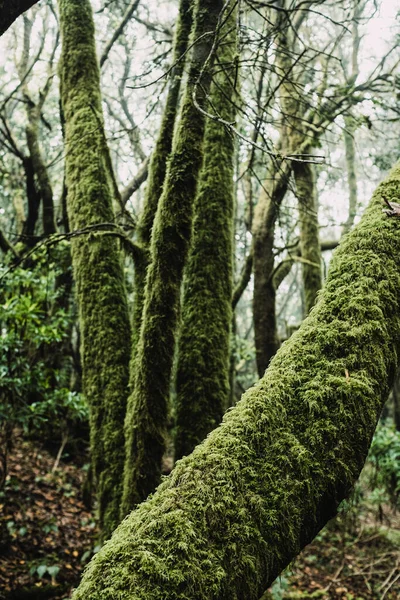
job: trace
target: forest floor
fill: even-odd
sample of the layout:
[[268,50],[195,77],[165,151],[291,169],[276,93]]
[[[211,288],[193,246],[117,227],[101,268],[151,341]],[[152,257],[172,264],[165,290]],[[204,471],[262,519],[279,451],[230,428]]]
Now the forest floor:
[[[84,505],[82,492],[85,470],[71,463],[63,463],[52,473],[55,457],[36,442],[24,441],[20,435],[16,440],[8,464],[8,474],[5,488],[0,494],[0,600],[39,600],[43,598],[62,600],[70,598],[71,590],[79,581],[82,570],[97,549],[96,542],[97,533],[93,516]],[[364,507],[350,510],[331,522],[304,551],[264,596],[262,600],[298,600],[316,598],[334,600],[400,600],[400,517],[381,505],[378,510]]]

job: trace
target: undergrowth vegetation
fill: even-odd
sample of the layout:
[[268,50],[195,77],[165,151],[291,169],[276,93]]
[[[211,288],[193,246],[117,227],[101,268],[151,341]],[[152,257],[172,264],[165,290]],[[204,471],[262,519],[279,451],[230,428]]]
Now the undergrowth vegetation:
[[59,305],[64,289],[57,284],[60,273],[55,258],[43,250],[35,255],[35,264],[30,268],[13,268],[12,276],[8,276],[7,268],[3,268],[0,314],[0,443],[1,473],[0,482],[4,483],[7,467],[7,455],[12,445],[13,432],[17,428],[27,434],[65,444],[69,433],[88,420],[87,405],[82,395],[71,387],[71,366],[70,339],[73,317],[67,305]]

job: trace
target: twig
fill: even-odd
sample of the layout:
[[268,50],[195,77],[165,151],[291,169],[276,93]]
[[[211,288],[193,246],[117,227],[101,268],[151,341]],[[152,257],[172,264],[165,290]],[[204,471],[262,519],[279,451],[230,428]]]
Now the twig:
[[400,578],[400,572],[399,572],[396,577],[392,580],[384,592],[381,596],[380,600],[384,600],[385,597],[387,593],[390,589]]
[[68,441],[68,429],[63,435],[61,444],[54,464],[52,468],[51,473],[54,473],[57,469],[62,456],[63,452]]

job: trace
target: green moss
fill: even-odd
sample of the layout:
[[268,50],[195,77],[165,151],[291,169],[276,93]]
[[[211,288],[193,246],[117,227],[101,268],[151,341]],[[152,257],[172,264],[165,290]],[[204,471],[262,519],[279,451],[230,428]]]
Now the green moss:
[[[138,243],[147,249],[150,245],[151,233],[159,199],[161,195],[167,167],[167,162],[171,151],[174,128],[178,109],[181,84],[185,63],[184,55],[187,49],[192,23],[192,16],[193,2],[189,0],[181,0],[175,34],[172,62],[173,68],[161,125],[156,144],[151,156],[148,180],[142,213],[137,226]],[[140,331],[144,302],[144,293],[146,278],[147,263],[142,260],[140,264],[135,263],[135,295],[133,313],[133,353],[136,350]]]
[[301,327],[278,351],[265,375],[224,418],[223,423],[188,457],[180,461],[151,498],[129,515],[90,564],[73,599],[108,600],[258,600],[267,587],[302,548],[335,513],[339,502],[347,495],[362,468],[375,427],[392,382],[397,363],[400,338],[400,221],[382,215],[382,196],[400,198],[400,163],[378,189],[362,220],[344,240],[335,254],[328,279],[316,305]]
[[[122,478],[124,458],[124,442],[123,423],[126,409],[129,357],[130,353],[128,312],[121,260],[117,240],[104,236],[81,236],[74,239],[72,245],[72,260],[77,292],[82,339],[83,388],[90,407],[91,454],[97,489],[100,526],[104,536],[108,536],[119,522],[119,508],[122,491]],[[112,198],[102,119],[99,74],[95,50],[94,31],[90,3],[86,0],[59,0],[62,37],[61,78],[61,94],[65,123],[67,201],[69,221],[72,229],[79,229],[92,224],[113,221]]]
[[[151,257],[147,275],[143,320],[135,362],[134,389],[129,399],[125,424],[126,438],[126,455],[122,515],[126,513],[153,491],[160,479],[161,461],[165,446],[165,434],[168,410],[170,381],[177,321],[182,273],[188,250],[192,220],[192,206],[196,191],[197,177],[201,165],[204,128],[204,118],[194,105],[192,99],[193,86],[212,47],[213,35],[202,35],[215,29],[222,2],[210,0],[198,0],[195,6],[193,33],[193,39],[198,40],[193,49],[189,77],[182,103],[162,195],[159,201],[151,238]],[[208,69],[199,87],[198,102],[204,105],[210,81]]]
[[[199,188],[195,203],[192,242],[185,273],[181,331],[178,346],[176,420],[175,457],[179,458],[189,453],[221,420],[228,403],[229,385],[229,340],[232,315],[232,301],[234,170],[234,158],[235,142],[231,131],[220,122],[208,119],[205,131],[203,164],[199,179]],[[230,70],[236,51],[236,13],[234,9],[221,32],[223,43],[217,53],[217,65],[228,65],[227,70],[220,73],[211,89],[212,111],[228,122],[235,121],[235,106],[229,99],[236,101],[233,85],[235,73]]]

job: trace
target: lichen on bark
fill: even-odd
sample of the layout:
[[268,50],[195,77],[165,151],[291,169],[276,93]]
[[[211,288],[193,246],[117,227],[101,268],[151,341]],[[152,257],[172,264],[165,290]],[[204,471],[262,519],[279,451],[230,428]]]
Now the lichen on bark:
[[[232,314],[232,302],[234,167],[235,139],[230,129],[220,121],[207,119],[204,140],[204,157],[199,179],[199,187],[195,202],[192,240],[187,264],[185,268],[181,327],[178,345],[177,380],[175,455],[176,459],[190,453],[197,444],[219,423],[228,404],[229,386],[229,343]],[[235,120],[237,93],[234,87],[235,78],[234,61],[237,50],[237,12],[233,9],[221,31],[221,45],[216,60],[220,72],[216,76],[210,92],[212,112],[231,124]]]
[[[90,409],[91,459],[96,480],[99,516],[103,537],[107,537],[119,522],[119,509],[122,491],[122,480],[124,456],[124,441],[123,424],[126,408],[130,346],[130,328],[121,258],[117,240],[108,236],[79,236],[72,240],[72,261],[77,293],[82,340],[83,387]],[[71,230],[81,229],[89,225],[114,221],[108,157],[103,127],[98,65],[95,51],[94,28],[89,0],[59,0],[62,46],[60,73],[62,107],[65,121],[67,206]]]
[[383,197],[400,198],[400,162],[379,187],[359,224],[344,239],[334,255],[326,284],[315,306],[299,329],[280,349],[263,377],[224,418],[223,423],[188,457],[181,460],[152,497],[129,515],[89,565],[73,600],[116,600],[201,600],[257,600],[276,577],[334,514],[340,501],[348,495],[363,466],[376,424],[394,378],[400,347],[400,221],[382,214]]

